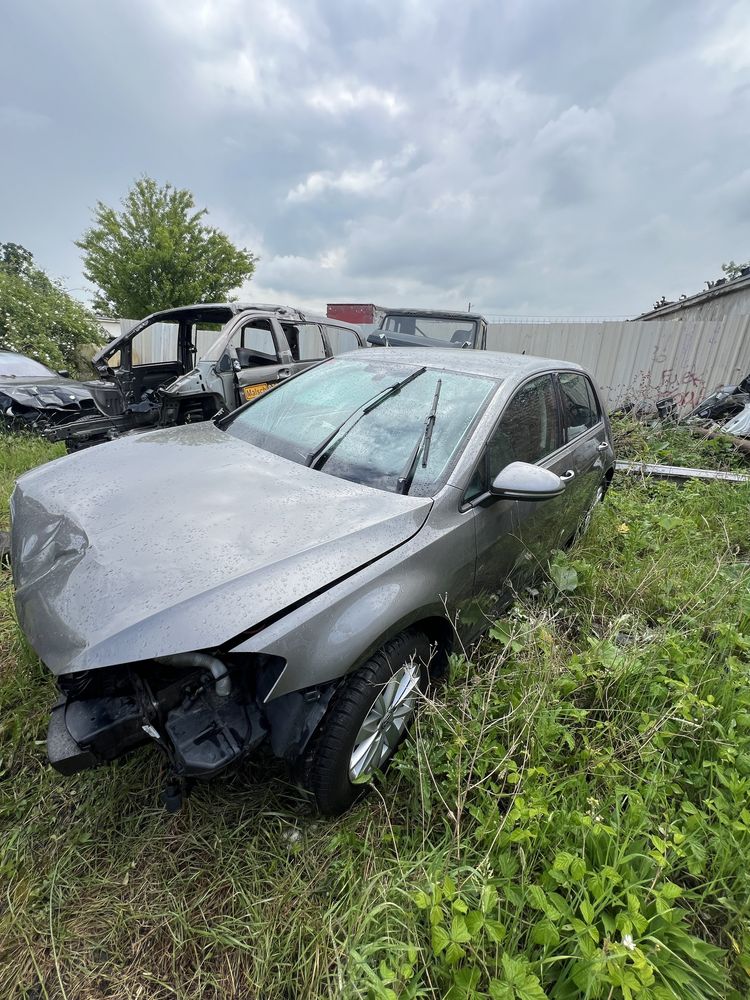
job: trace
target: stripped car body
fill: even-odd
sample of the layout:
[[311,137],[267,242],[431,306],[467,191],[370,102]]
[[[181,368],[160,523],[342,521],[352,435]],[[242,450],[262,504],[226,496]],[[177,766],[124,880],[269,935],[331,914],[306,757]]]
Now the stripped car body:
[[[19,622],[36,652],[57,678],[62,697],[52,714],[48,743],[50,760],[64,774],[105,761],[147,741],[159,744],[178,780],[211,776],[264,742],[289,763],[304,761],[360,673],[407,634],[447,652],[454,637],[471,642],[550,553],[571,540],[611,478],[614,457],[607,419],[589,376],[570,364],[488,352],[383,349],[333,358],[279,386],[219,421],[128,436],[40,467],[20,478],[12,498],[12,559]],[[335,812],[352,800],[351,785],[335,799],[317,796],[324,811]],[[401,662],[398,691],[413,691],[417,680]]]
[[48,427],[67,423],[87,414],[98,414],[97,408],[93,398],[91,385],[71,379],[66,371],[55,372],[37,361],[15,352],[0,350],[0,415],[9,429],[32,429],[38,431]]
[[106,345],[92,360],[101,380],[91,387],[101,414],[47,434],[51,440],[65,441],[70,451],[106,441],[129,431],[206,421],[230,411],[281,380],[322,359],[367,345],[360,331],[353,326],[281,305],[222,303],[180,307],[154,313]]

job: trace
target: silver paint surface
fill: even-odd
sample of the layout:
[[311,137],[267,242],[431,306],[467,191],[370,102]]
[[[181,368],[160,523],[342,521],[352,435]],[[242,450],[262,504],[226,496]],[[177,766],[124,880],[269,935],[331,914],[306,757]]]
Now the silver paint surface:
[[329,476],[259,450],[206,423],[127,437],[50,463],[20,477],[12,499],[12,554],[19,621],[38,655],[55,674],[216,646],[401,543],[419,530],[432,501],[385,493]]

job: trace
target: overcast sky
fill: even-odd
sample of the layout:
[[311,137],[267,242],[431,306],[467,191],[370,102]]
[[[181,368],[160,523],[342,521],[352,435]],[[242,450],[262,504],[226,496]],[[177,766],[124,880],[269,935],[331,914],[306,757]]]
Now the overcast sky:
[[331,300],[478,308],[491,315],[633,315],[660,297],[697,292],[725,260],[750,258],[750,3],[654,0],[449,0],[205,0],[5,0],[0,33],[0,239],[23,243],[44,267],[84,298],[80,258],[73,242],[87,226],[97,199],[115,205],[140,173],[190,188],[212,222],[262,257],[245,297],[318,307]]

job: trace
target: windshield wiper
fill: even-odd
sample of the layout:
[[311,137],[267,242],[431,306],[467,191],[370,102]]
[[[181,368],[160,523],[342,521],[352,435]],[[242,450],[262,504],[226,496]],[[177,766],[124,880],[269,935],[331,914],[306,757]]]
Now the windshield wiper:
[[[388,398],[397,393],[406,385],[428,370],[423,366],[369,399],[355,410],[338,426],[311,452],[306,456],[305,465],[312,468],[320,468],[324,463],[320,461],[329,445],[338,434],[347,426],[346,430],[339,440],[337,444],[351,431],[361,418],[373,410]],[[325,457],[326,461],[334,448]],[[352,424],[348,428],[347,424]]]
[[432,436],[441,389],[442,380],[438,379],[430,412],[427,417],[422,431],[411,454],[403,474],[397,481],[397,493],[408,494],[416,472],[418,455],[421,447],[422,453],[421,467],[425,468],[428,460]]

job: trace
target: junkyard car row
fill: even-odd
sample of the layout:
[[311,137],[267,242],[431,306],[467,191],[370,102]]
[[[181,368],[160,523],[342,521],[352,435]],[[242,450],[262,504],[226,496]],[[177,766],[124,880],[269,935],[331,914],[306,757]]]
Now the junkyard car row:
[[362,332],[352,326],[283,306],[233,303],[181,307],[153,314],[105,346],[92,360],[101,380],[90,384],[98,410],[91,417],[49,432],[50,440],[64,440],[70,451],[96,444],[135,429],[172,426],[209,419],[232,410],[279,381],[324,358],[366,346]]
[[[126,435],[38,468],[20,478],[12,499],[12,558],[19,621],[35,651],[57,679],[61,698],[52,711],[48,741],[49,759],[63,774],[98,765],[149,741],[162,749],[173,779],[169,805],[178,803],[180,783],[216,774],[263,744],[288,763],[323,813],[334,814],[350,806],[367,777],[386,766],[409,726],[424,687],[456,644],[471,642],[542,568],[553,550],[569,545],[610,483],[614,461],[609,425],[596,388],[584,370],[562,362],[472,350],[385,347],[336,355],[348,331],[337,324],[307,332],[304,318],[229,306],[166,313],[150,322],[173,323],[176,354],[146,373],[134,361],[138,331],[107,348],[101,365],[121,351],[110,390],[119,415],[147,384],[178,378],[159,407],[193,405],[197,384],[208,385],[218,419]],[[191,355],[191,331],[209,324],[224,324],[197,365]]]

